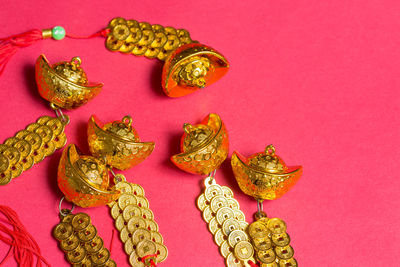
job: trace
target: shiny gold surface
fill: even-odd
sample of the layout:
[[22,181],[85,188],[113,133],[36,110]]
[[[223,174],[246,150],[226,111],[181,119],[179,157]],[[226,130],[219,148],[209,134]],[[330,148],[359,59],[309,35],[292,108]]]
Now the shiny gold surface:
[[110,208],[111,214],[115,221],[115,226],[120,232],[120,238],[124,245],[125,252],[129,255],[129,261],[132,266],[150,266],[142,262],[143,258],[151,257],[156,264],[165,260],[168,254],[167,248],[163,244],[163,239],[161,235],[158,231],[158,226],[154,219],[152,212],[148,208],[148,201],[145,197],[143,188],[139,185],[127,182],[123,175],[118,174],[118,181],[116,181],[116,189],[121,190],[121,195],[119,199],[109,204]]
[[70,214],[70,213],[62,218],[61,221],[53,230],[53,237],[59,241],[60,248],[66,253],[66,258],[71,265],[76,266],[116,266],[114,261],[110,257],[110,253],[106,247],[105,249],[103,240],[98,236],[96,227],[91,224],[90,217],[85,213]]
[[246,194],[254,197],[259,200],[263,200],[265,199],[272,200],[280,197],[288,191],[299,179],[302,173],[302,166],[287,167],[281,158],[275,154],[275,148],[271,145],[266,148],[264,152],[254,154],[248,158],[246,158],[239,153],[235,151],[232,156],[231,163],[235,177],[241,190]]
[[107,49],[124,53],[128,53],[140,56],[145,56],[149,58],[157,58],[164,61],[175,49],[182,45],[187,44],[192,42],[189,33],[183,29],[177,29],[170,27],[165,27],[156,24],[152,25],[146,22],[138,22],[134,20],[126,20],[123,18],[118,17],[111,20],[108,26],[110,32],[107,37],[106,44]]
[[91,207],[104,205],[119,198],[120,192],[110,185],[110,181],[107,167],[102,161],[90,156],[80,155],[74,144],[70,144],[63,152],[60,161],[58,171],[58,185],[68,201],[70,201],[81,207]]
[[136,131],[132,126],[132,119],[129,115],[124,117],[121,121],[116,121],[103,125],[96,116],[92,115],[88,124],[88,141],[90,150],[93,156],[106,160],[106,164],[118,169],[123,170],[130,168],[140,163],[150,155],[154,149],[154,142],[140,142],[139,136]]
[[[235,207],[229,207],[230,199],[234,200],[232,191],[227,187],[218,185],[213,178],[209,177],[205,179],[205,191],[197,198],[197,206],[202,212],[204,220],[208,223],[208,227],[210,231],[214,236],[214,241],[219,247],[220,253],[226,260],[226,266],[250,266],[248,261],[256,262],[254,256],[254,249],[249,241],[249,237],[245,231],[247,227],[244,216],[237,216],[237,214],[244,214],[239,210],[239,206]],[[210,203],[214,203],[214,207],[212,208]]]
[[17,177],[37,163],[41,162],[44,158],[53,154],[58,149],[62,148],[66,142],[66,137],[64,131],[66,124],[62,119],[46,116],[42,116],[34,123],[28,125],[25,130],[21,130],[13,137],[7,139],[4,144],[0,144],[0,185],[8,184],[12,179]]
[[45,56],[41,55],[36,61],[35,70],[36,80],[39,92],[42,97],[50,102],[60,108],[71,109],[81,106],[96,96],[101,91],[103,84],[89,84],[87,79],[86,74],[80,66],[81,65],[81,61],[79,57],[72,58],[70,62],[60,62],[51,66]]
[[270,218],[265,217],[258,220],[249,225],[248,229],[248,233],[258,259],[262,264],[271,264],[271,266],[285,266],[293,267],[297,266],[297,261],[293,258],[294,254],[294,250],[290,245],[290,238],[286,231],[286,223],[282,220],[278,218]]
[[198,125],[192,126],[188,124],[184,124],[184,133],[182,137],[181,148],[182,153],[172,156],[171,160],[176,166],[185,171],[196,174],[208,174],[218,168],[227,157],[229,146],[228,134],[224,124],[219,116],[216,114],[211,113]]

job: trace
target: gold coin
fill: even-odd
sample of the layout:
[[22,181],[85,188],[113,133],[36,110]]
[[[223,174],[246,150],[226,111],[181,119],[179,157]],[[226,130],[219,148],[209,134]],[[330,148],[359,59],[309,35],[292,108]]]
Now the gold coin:
[[67,141],[67,137],[66,137],[65,133],[61,133],[61,134],[55,137],[53,141],[50,142],[53,143],[56,149],[60,149],[60,148],[64,147]]
[[271,249],[264,251],[261,250],[257,252],[258,259],[263,263],[269,264],[274,262],[276,258],[275,252]]
[[114,260],[110,259],[102,266],[105,267],[117,267],[117,265]]
[[128,230],[126,226],[124,227],[120,230],[120,238],[122,242],[127,242],[127,240],[129,240],[131,236],[131,235]]
[[[61,221],[65,223],[71,224],[72,220],[73,219],[75,215],[70,213],[70,210],[67,210],[68,214],[68,215],[62,217]],[[72,225],[71,226],[72,228]]]
[[136,254],[140,257],[144,257],[148,255],[153,255],[156,253],[157,249],[155,243],[149,240],[143,240],[138,243],[136,247]]
[[225,236],[221,229],[219,229],[215,232],[214,237],[215,244],[216,243],[219,247],[225,240]]
[[244,221],[239,221],[240,227],[240,229],[246,232],[247,232],[248,227],[248,223]]
[[86,242],[84,245],[84,247],[89,254],[92,254],[98,252],[103,246],[103,240],[98,236],[97,235],[94,239],[89,242]]
[[123,214],[120,214],[115,221],[115,226],[120,232],[126,225],[127,227],[127,223],[124,219],[122,215]]
[[144,190],[140,185],[132,183],[130,183],[130,184],[132,188],[132,193],[136,196],[142,196],[144,197],[145,195]]
[[120,209],[124,210],[126,206],[131,205],[135,205],[137,204],[137,200],[135,196],[132,194],[123,194],[119,197],[118,202],[118,206],[119,204]]
[[274,262],[272,263],[267,264],[265,263],[261,263],[260,267],[279,267],[278,263]]
[[197,199],[197,206],[202,212],[207,206],[207,202],[206,204],[207,200],[205,198],[204,194],[201,194]]
[[234,248],[236,244],[240,242],[241,241],[247,241],[248,239],[246,233],[241,230],[235,230],[231,232],[228,237],[228,242],[231,247]]
[[238,220],[239,221],[245,221],[245,217],[244,213],[240,210],[236,209],[232,209],[234,213],[234,218]]
[[140,267],[145,267],[145,264],[137,259],[139,258],[134,251],[130,254],[129,261],[131,265],[131,266]]
[[127,239],[125,243],[124,241],[124,249],[127,255],[128,253],[128,255],[131,254],[134,250],[133,246],[134,246],[131,239]]
[[90,225],[91,223],[90,217],[85,213],[78,213],[76,214],[75,214],[71,222],[72,225],[74,229],[79,231],[84,229]]
[[222,230],[225,235],[228,236],[229,236],[230,233],[235,230],[241,230],[240,223],[235,219],[231,218],[226,220],[225,221],[222,226]]
[[10,172],[11,170],[11,174],[12,178],[15,178],[21,175],[23,171],[23,168],[21,164],[19,163],[18,163],[13,166],[12,165]]
[[132,237],[132,242],[135,246],[136,245],[141,241],[145,240],[146,239],[151,239],[151,232],[149,230],[141,228],[140,228],[133,232]]
[[258,221],[256,221],[254,222],[248,226],[248,230],[249,234],[252,238],[262,238],[268,235],[268,230],[266,226],[262,223]]
[[209,221],[208,226],[209,231],[213,234],[219,229],[219,226],[218,222],[217,222],[215,217],[214,217]]
[[157,252],[156,250],[157,258],[156,256],[157,262],[161,262],[165,260],[166,259],[168,255],[168,251],[165,245],[157,243],[156,244]]
[[273,234],[281,234],[286,232],[286,223],[282,220],[278,218],[272,218],[268,221],[267,226],[269,231]]
[[111,216],[115,219],[120,215],[122,211],[119,207],[119,205],[117,205],[114,201],[114,205],[111,208]]
[[229,187],[223,186],[222,185],[223,196],[227,198],[233,198],[234,196],[233,192],[232,191]]
[[144,197],[140,196],[136,196],[137,200],[137,206],[139,206],[141,208],[149,208],[149,204],[148,200]]
[[39,124],[44,125],[51,119],[54,117],[46,116],[42,116],[38,118],[36,122]]
[[110,252],[105,248],[104,247],[97,252],[97,253],[90,255],[91,259],[94,264],[101,265],[105,263],[109,260],[110,256]]
[[293,258],[285,260],[280,260],[279,262],[279,266],[282,267],[297,267],[298,265],[297,261]]
[[141,210],[138,206],[130,204],[131,205],[126,206],[122,213],[122,215],[125,221],[130,221],[128,220],[134,216],[140,216],[141,218],[142,214]]
[[30,155],[31,151],[32,151],[30,143],[23,139],[18,138],[14,137],[10,137],[12,138],[8,138],[4,143],[4,144],[15,148],[20,154],[22,159],[25,158]]
[[250,242],[246,241],[242,241],[238,243],[237,243],[234,248],[234,255],[240,260],[247,262],[254,254],[254,249]]
[[266,226],[267,226],[268,222],[270,219],[267,217],[263,217],[257,220],[262,223]]
[[244,266],[242,262],[237,258],[235,256],[233,253],[229,253],[226,258],[226,265],[229,267],[242,267]]
[[154,219],[154,215],[152,211],[150,209],[146,208],[141,208],[142,218],[146,219],[150,219],[150,220]]
[[289,245],[288,246],[282,247],[275,247],[275,252],[277,256],[281,259],[289,259],[293,257],[294,253],[294,252],[293,248]]
[[228,206],[228,202],[227,202],[225,197],[221,196],[215,196],[211,201],[210,206],[211,210],[215,213],[221,208],[223,207],[227,207]]
[[93,266],[91,261],[89,257],[88,259],[87,255],[81,262],[74,264],[71,265],[74,267],[91,267]]
[[290,241],[290,236],[286,233],[282,233],[284,234],[273,234],[271,237],[272,241],[274,244],[274,245],[282,247],[289,245]]
[[[3,173],[4,172],[9,168],[10,164],[8,158],[1,154],[0,155],[0,173]],[[0,178],[1,180],[1,176]]]
[[84,260],[86,256],[86,252],[82,246],[81,248],[80,244],[75,250],[69,251],[66,254],[67,259],[70,263],[75,264],[80,262]]
[[227,206],[231,208],[232,209],[238,209],[239,211],[240,207],[240,206],[237,200],[233,198],[227,198]]
[[73,229],[71,225],[70,224],[65,222],[60,222],[53,230],[53,234],[54,238],[60,241],[68,239],[73,233]]
[[153,220],[145,220],[146,222],[146,227],[148,230],[157,232],[159,229],[159,227],[157,223]]
[[[216,219],[220,226],[221,225],[222,225],[225,220],[229,219],[234,217],[234,213],[233,210],[227,207],[223,207],[219,209],[216,214]],[[207,208],[206,209],[207,211]],[[203,213],[204,215],[204,212]]]
[[54,136],[58,136],[63,132],[65,128],[65,124],[58,118],[56,118],[48,117],[48,121],[46,118],[46,122],[44,122],[41,117],[37,122],[40,124],[48,126],[53,132]]
[[89,226],[82,230],[78,232],[78,236],[80,240],[84,242],[88,242],[95,238],[95,237],[97,234],[97,230],[93,225],[89,225]]
[[154,242],[162,244],[163,243],[163,239],[162,235],[158,232],[151,231],[151,238],[152,236],[151,240]]
[[228,254],[232,252],[233,250],[230,246],[228,242],[228,240],[227,242],[226,240],[222,242],[220,246],[220,251],[221,255],[225,258],[229,255]]
[[17,149],[11,146],[6,145],[4,144],[0,144],[0,153],[8,159],[9,161],[10,166],[13,166],[18,163],[21,157],[21,155]]
[[207,206],[204,210],[202,214],[203,218],[206,222],[210,222],[210,221],[214,216],[212,211],[211,210],[209,206]]
[[36,133],[42,138],[43,143],[49,143],[54,137],[53,131],[49,127],[45,125],[41,125],[37,123],[32,123],[26,127],[26,130]]
[[0,173],[0,185],[5,185],[9,183],[12,179],[13,178],[11,172],[11,170],[7,170],[4,172]]
[[77,248],[80,243],[80,242],[77,236],[76,235],[72,235],[67,239],[63,240],[60,242],[60,246],[63,251],[71,251]]
[[37,134],[26,130],[22,130],[17,133],[15,137],[20,138],[18,139],[23,139],[30,143],[31,145],[31,149],[34,151],[38,150],[42,145],[43,142],[41,137]]
[[252,241],[253,243],[255,248],[258,250],[262,250],[264,251],[269,250],[272,246],[272,244],[270,238],[267,236],[263,236],[265,237],[253,238]]
[[134,216],[129,219],[127,226],[129,232],[134,232],[136,229],[141,228],[146,228],[146,222],[142,217]]
[[212,198],[216,196],[222,196],[223,194],[223,192],[221,186],[217,184],[213,184],[206,188],[205,192],[204,193],[205,197],[207,201],[211,201]]
[[129,193],[133,193],[132,188],[130,183],[125,181],[121,181],[117,183],[116,183],[115,187],[121,192],[121,194]]

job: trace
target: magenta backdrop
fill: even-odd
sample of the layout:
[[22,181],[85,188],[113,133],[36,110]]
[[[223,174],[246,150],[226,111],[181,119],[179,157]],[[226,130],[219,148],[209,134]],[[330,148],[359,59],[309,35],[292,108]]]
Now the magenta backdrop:
[[[117,16],[188,29],[193,39],[209,45],[222,52],[230,62],[231,68],[223,79],[201,92],[173,100],[163,95],[160,83],[162,66],[158,61],[110,52],[104,48],[104,39],[52,41],[46,40],[19,51],[12,59],[0,79],[0,142],[10,137],[40,116],[53,115],[46,102],[39,97],[34,80],[34,62],[42,52],[53,63],[79,55],[90,80],[104,82],[104,89],[95,99],[79,109],[67,112],[72,120],[66,131],[69,143],[75,143],[87,153],[86,123],[92,113],[106,122],[131,114],[142,140],[156,142],[156,148],[151,156],[139,166],[123,172],[130,180],[143,186],[169,251],[169,258],[159,266],[224,266],[223,260],[195,205],[195,200],[201,191],[201,177],[184,173],[171,164],[168,157],[178,152],[183,122],[197,123],[210,112],[218,113],[226,124],[230,137],[230,153],[237,150],[246,155],[261,151],[270,142],[277,146],[277,152],[290,165],[302,164],[304,168],[303,176],[295,187],[279,200],[266,202],[264,208],[270,216],[283,218],[287,222],[297,260],[301,266],[399,266],[400,234],[399,168],[400,56],[400,1],[313,1],[191,1],[75,1],[0,1],[0,36],[7,36],[35,28],[42,29],[62,24],[70,34],[87,35],[104,28],[112,18]],[[54,266],[68,266],[50,231],[58,223],[58,204],[62,195],[56,184],[56,170],[60,156],[58,152],[0,189],[0,203],[12,207],[40,245],[44,257]],[[257,204],[238,189],[228,159],[217,173],[217,182],[231,187],[249,222]],[[89,213],[106,245],[110,244],[113,226],[108,207],[77,209]],[[116,235],[111,254],[119,266],[128,266],[127,257],[123,252],[121,243]],[[0,247],[0,259],[7,252],[3,243]]]

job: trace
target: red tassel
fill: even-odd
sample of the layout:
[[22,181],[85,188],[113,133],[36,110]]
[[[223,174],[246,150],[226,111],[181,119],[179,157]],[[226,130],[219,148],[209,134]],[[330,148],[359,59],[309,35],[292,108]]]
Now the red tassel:
[[37,42],[38,41],[43,39],[42,32],[41,30],[36,29],[21,34],[15,35],[5,38],[0,38],[0,76],[1,76],[7,64],[13,55],[21,48],[29,46]]
[[[15,259],[19,266],[29,267],[30,266],[34,266],[34,262],[36,261],[36,267],[42,267],[42,261],[45,265],[50,266],[50,264],[45,260],[41,254],[40,248],[34,239],[27,231],[23,225],[20,221],[15,211],[8,207],[0,205],[0,212],[8,219],[0,218],[1,225],[0,223],[0,232],[2,232],[9,236],[8,237],[3,235],[0,233],[0,240],[9,245],[10,245],[10,249],[4,259],[0,262],[0,266],[6,266],[5,262],[13,255]],[[37,260],[34,260],[36,256]],[[12,228],[8,227],[11,226]]]
[[249,259],[248,264],[252,267],[259,267],[259,265],[258,265],[252,261],[250,260]]

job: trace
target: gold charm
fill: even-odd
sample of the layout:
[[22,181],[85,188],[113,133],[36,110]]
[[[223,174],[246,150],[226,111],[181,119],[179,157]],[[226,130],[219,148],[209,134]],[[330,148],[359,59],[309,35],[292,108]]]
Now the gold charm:
[[124,53],[133,54],[137,56],[145,56],[149,58],[157,58],[165,62],[162,74],[162,86],[165,93],[171,97],[180,97],[192,93],[209,85],[215,82],[225,75],[229,68],[229,64],[225,57],[217,51],[210,47],[191,40],[189,32],[183,29],[177,29],[170,27],[164,27],[157,24],[151,25],[146,22],[139,22],[118,17],[111,20],[107,28],[106,48],[112,51],[118,51]]
[[167,256],[168,252],[166,247],[163,243],[163,239],[159,231],[158,225],[154,220],[153,212],[149,208],[149,202],[145,196],[143,188],[139,185],[127,182],[125,177],[121,174],[117,174],[114,179],[116,183],[116,187],[121,193],[119,199],[109,204],[111,215],[115,221],[115,227],[120,231],[120,238],[124,245],[125,252],[129,255],[129,261],[132,266],[150,266],[151,259],[156,264],[165,260]]
[[64,131],[65,127],[68,122],[68,117],[64,116],[65,119],[46,116],[43,116],[38,119],[36,123],[29,124],[25,129],[20,131],[13,137],[9,138],[2,144],[0,144],[0,185],[4,185],[10,182],[14,178],[18,177],[24,171],[28,170],[35,164],[41,162],[44,158],[53,154],[58,149],[62,148],[65,144],[67,140]]
[[208,224],[209,231],[214,235],[214,242],[219,246],[221,255],[226,259],[226,266],[250,266],[249,261],[255,263],[254,253],[254,249],[246,232],[248,226],[243,213],[239,208],[239,204],[236,199],[234,199],[233,193],[229,187],[218,185],[213,177],[207,177],[204,183],[206,187],[204,193],[199,196],[197,200],[197,206],[202,212],[202,217]]
[[61,221],[53,230],[53,237],[58,240],[60,248],[64,251],[67,261],[73,266],[98,266],[117,267],[116,263],[110,257],[110,253],[108,249],[104,247],[104,243],[101,237],[98,236],[96,227],[91,224],[91,219],[88,214],[82,213],[72,214],[72,210],[62,209],[64,210],[60,210],[60,215]]
[[282,220],[278,218],[272,218],[262,217],[248,226],[248,231],[251,241],[254,246],[256,258],[263,264],[271,264],[267,266],[280,266],[297,267],[297,261],[293,258],[294,254],[294,250],[290,245],[290,238],[286,231],[286,223]]

